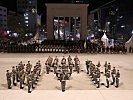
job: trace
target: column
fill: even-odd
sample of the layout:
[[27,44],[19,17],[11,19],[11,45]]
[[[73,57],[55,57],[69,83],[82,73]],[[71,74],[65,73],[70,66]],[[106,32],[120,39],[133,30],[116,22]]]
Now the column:
[[76,40],[76,17],[72,17],[74,18],[74,40]]
[[65,23],[65,17],[63,17],[64,27],[63,25],[63,29],[64,35],[63,33],[64,39],[65,41],[65,26],[66,28]]
[[69,38],[70,36],[71,27],[70,29],[71,26],[71,17],[69,17]]
[[59,16],[58,18],[58,22],[57,26],[58,34],[58,40],[60,40],[60,31],[59,30],[60,28],[59,23],[60,25],[59,20]]

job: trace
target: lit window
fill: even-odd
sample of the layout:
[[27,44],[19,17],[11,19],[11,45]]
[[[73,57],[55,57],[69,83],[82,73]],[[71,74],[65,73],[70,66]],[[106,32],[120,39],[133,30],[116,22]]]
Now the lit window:
[[28,19],[28,17],[25,17],[25,19]]
[[25,23],[28,23],[28,21],[25,21]]
[[28,16],[28,13],[25,13],[24,16]]
[[121,24],[121,28],[124,28],[126,26],[122,25]]
[[123,18],[123,16],[120,16],[120,18]]

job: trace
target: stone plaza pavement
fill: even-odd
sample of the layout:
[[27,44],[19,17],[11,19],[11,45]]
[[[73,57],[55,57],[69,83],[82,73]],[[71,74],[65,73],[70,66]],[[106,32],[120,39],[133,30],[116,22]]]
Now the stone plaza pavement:
[[[118,54],[84,54],[86,53],[79,54],[72,54],[52,53],[0,53],[0,100],[19,100],[23,99],[28,100],[40,100],[44,99],[53,100],[57,99],[58,100],[69,100],[73,99],[78,100],[86,100],[90,99],[97,100],[133,100],[133,54],[128,54],[124,55]],[[27,87],[26,87],[22,90],[19,89],[19,86],[14,87],[10,90],[7,89],[6,80],[6,71],[8,68],[11,72],[11,67],[14,66],[19,65],[17,64],[21,61],[26,64],[28,60],[32,62],[33,67],[37,61],[40,60],[42,65],[42,75],[39,82],[34,91],[30,94],[27,93]],[[79,56],[80,62],[80,66],[82,71],[78,75],[75,71],[70,78],[70,80],[67,80],[66,87],[66,91],[62,92],[60,88],[60,83],[52,72],[49,74],[45,74],[45,62],[48,56],[49,56],[53,57],[58,56],[60,60],[64,56],[67,58],[70,54],[74,59],[75,55]],[[99,60],[101,64],[102,65],[100,69],[104,72],[104,68],[103,66],[105,62],[106,61],[110,62],[113,68],[114,66],[115,68],[120,70],[121,77],[120,80],[120,87],[118,88],[113,87],[115,86],[110,86],[110,88],[106,88],[103,84],[98,90],[91,81],[89,77],[86,73],[85,62],[87,59],[92,60],[94,64],[97,64]],[[105,80],[105,76],[101,74],[101,83],[106,83]]]

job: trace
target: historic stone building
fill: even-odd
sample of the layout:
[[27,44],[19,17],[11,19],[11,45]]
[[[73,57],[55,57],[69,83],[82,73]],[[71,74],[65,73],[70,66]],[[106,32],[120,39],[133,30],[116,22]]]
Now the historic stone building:
[[46,4],[47,8],[47,39],[50,40],[55,40],[53,39],[58,40],[82,40],[86,39],[87,34],[87,30],[88,14],[88,4],[54,4],[48,3],[50,4]]

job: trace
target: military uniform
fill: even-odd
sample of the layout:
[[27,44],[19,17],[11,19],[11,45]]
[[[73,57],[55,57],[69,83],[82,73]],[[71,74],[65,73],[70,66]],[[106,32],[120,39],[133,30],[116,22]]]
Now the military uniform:
[[7,77],[7,81],[8,89],[11,89],[12,88],[11,83],[11,76],[12,78],[11,73],[10,74],[8,69],[7,71],[6,76]]
[[50,68],[49,64],[48,63],[48,62],[45,63],[46,67],[46,73],[49,74]]
[[62,66],[64,64],[66,64],[66,60],[64,56],[63,57],[61,61]]
[[110,71],[106,72],[106,80],[107,86],[105,87],[109,88],[109,84],[110,76],[110,72],[108,72]]
[[33,84],[37,85],[37,83],[39,80],[39,74],[40,76],[39,71],[38,69],[34,69],[33,74],[34,74],[33,79]]
[[34,72],[32,70],[31,75],[31,77],[30,75],[32,82],[32,89],[36,88],[35,87],[34,84],[35,86],[35,82],[36,80],[34,76],[35,76]]
[[66,80],[63,79],[61,82],[62,92],[66,91],[65,90]]
[[41,76],[41,64],[39,59],[38,63],[38,67],[37,68],[39,76]]
[[95,85],[97,82],[97,73],[95,69],[93,70],[93,74],[92,78],[93,76],[92,80],[94,83]]
[[61,70],[57,70],[56,72],[56,76],[58,79],[59,81],[61,78],[61,74],[62,74]]
[[59,59],[57,57],[57,55],[54,60],[54,63],[55,61],[57,65],[59,61]]
[[65,73],[63,72],[61,76],[61,78],[60,83],[61,81],[61,87],[63,93],[65,90],[66,81],[65,78]]
[[57,64],[55,63],[53,64],[54,70],[54,75],[56,72],[57,68]]
[[28,61],[28,64],[26,66],[26,70],[27,74],[30,74],[32,66],[30,63],[30,61]]
[[111,71],[111,66],[109,62],[107,66],[109,71]]
[[73,70],[73,66],[74,66],[71,60],[69,64],[70,74],[72,74]]
[[12,68],[12,77],[13,85],[16,86],[16,70],[14,66]]
[[112,81],[111,85],[112,85],[116,82],[115,81],[116,70],[114,66],[113,69],[111,73],[112,77]]
[[89,74],[89,70],[91,61],[87,60],[86,63],[87,74]]
[[119,70],[117,70],[116,77],[116,88],[120,87],[119,86],[119,82],[120,76]]
[[108,65],[106,60],[104,65],[105,69],[105,75],[108,70]]
[[19,69],[17,65],[16,68],[16,79],[18,83],[20,81],[19,76]]
[[77,56],[77,54],[74,59],[75,62],[80,60],[79,59]]
[[47,60],[49,66],[51,67],[52,65],[53,58],[49,56]]
[[69,54],[68,60],[68,64],[71,60],[72,62],[72,59],[70,55]]
[[89,75],[92,79],[94,67],[92,63],[90,66],[90,73]]
[[20,75],[20,89],[23,89],[24,87],[25,75],[25,74],[24,70],[21,70]]
[[100,86],[100,70],[101,69],[97,70],[97,88],[101,87]]
[[80,65],[80,61],[78,60],[76,61],[75,62],[75,68],[77,72],[78,74],[80,70],[79,63]]
[[27,77],[28,89],[28,93],[31,93],[32,89],[32,79],[30,73]]

